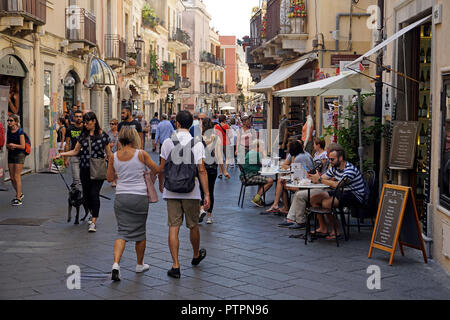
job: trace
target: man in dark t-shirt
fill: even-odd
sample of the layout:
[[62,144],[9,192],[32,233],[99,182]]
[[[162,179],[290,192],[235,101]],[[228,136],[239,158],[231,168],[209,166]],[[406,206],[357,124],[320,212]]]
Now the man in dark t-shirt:
[[[83,128],[83,112],[80,110],[76,110],[73,115],[73,122],[66,131],[65,140],[66,142],[64,151],[66,152],[74,149],[78,140],[78,139],[82,132]],[[82,190],[80,176],[80,164],[79,157],[71,157],[70,160],[65,157],[64,162],[66,167],[70,164],[72,172],[73,184],[75,184],[77,188],[81,191]]]
[[137,120],[133,120],[132,115],[131,108],[127,107],[123,107],[121,113],[122,122],[119,123],[118,128],[119,133],[121,129],[124,126],[128,126],[132,127],[136,129],[141,139],[141,148],[144,149],[143,131],[142,128],[141,124]]

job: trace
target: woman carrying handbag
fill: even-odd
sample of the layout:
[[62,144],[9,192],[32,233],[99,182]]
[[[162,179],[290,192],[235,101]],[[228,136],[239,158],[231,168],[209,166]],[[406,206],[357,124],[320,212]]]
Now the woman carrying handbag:
[[154,190],[153,181],[146,182],[144,175],[146,172],[146,166],[150,168],[153,174],[159,173],[159,168],[145,151],[141,150],[141,140],[135,128],[124,126],[119,133],[119,142],[121,146],[120,150],[115,153],[108,164],[107,178],[109,182],[117,180],[116,193],[114,205],[115,214],[118,226],[118,237],[114,245],[114,262],[112,268],[112,281],[120,281],[120,268],[119,264],[127,242],[132,241],[136,242],[135,246],[137,258],[136,273],[140,273],[149,269],[149,265],[143,262],[146,245],[146,224],[149,206],[149,202],[155,202],[149,197],[148,188]]
[[106,155],[110,160],[113,155],[109,146],[110,141],[109,137],[100,127],[96,116],[94,112],[88,112],[83,117],[83,122],[84,126],[81,134],[75,147],[72,151],[62,153],[57,155],[55,158],[79,156],[80,160],[80,176],[83,192],[83,196],[85,203],[89,210],[92,216],[89,226],[89,232],[96,232],[96,227],[100,209],[100,191],[106,177],[106,171],[107,167],[106,160]]

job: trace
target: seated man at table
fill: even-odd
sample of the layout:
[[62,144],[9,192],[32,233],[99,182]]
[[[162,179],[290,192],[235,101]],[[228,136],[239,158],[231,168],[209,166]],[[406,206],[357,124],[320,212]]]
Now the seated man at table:
[[[343,178],[348,178],[348,184],[340,197],[335,199],[334,208],[340,205],[348,207],[358,206],[365,201],[366,191],[365,183],[361,174],[357,168],[352,164],[345,160],[345,150],[338,145],[330,149],[329,159],[331,166],[327,172],[322,176],[317,173],[313,175],[308,174],[308,178],[314,183],[321,183],[335,189]],[[333,190],[315,195],[311,197],[311,204],[313,207],[332,208],[332,200],[335,190]],[[327,215],[330,222],[331,232],[326,238],[328,240],[333,240],[341,235],[333,233],[339,229],[339,225],[338,221],[333,219],[331,215]],[[322,215],[318,215],[320,226],[315,232],[318,234],[328,234],[328,227]]]
[[[273,185],[273,180],[272,178],[260,175],[259,171],[261,170],[261,160],[264,155],[264,145],[263,141],[259,140],[255,140],[252,144],[251,150],[246,154],[245,158],[245,162],[242,166],[244,171],[247,178],[247,183],[256,183],[260,184],[258,191],[252,201],[255,205],[263,208],[264,204],[261,198],[263,192],[267,192]],[[242,182],[244,182],[244,178],[242,174],[241,174],[240,178]]]
[[[296,192],[292,198],[291,206],[287,215],[286,220],[278,225],[280,227],[287,227],[290,229],[303,229],[306,225],[306,218],[305,211],[308,199],[308,190],[296,188],[290,188],[286,187],[286,189],[291,191]],[[335,147],[338,144],[332,143],[326,148],[326,158],[328,163],[328,157],[331,148]],[[311,189],[309,195],[310,196],[316,195],[323,192],[323,190],[317,189]],[[325,168],[320,174],[324,174],[329,168]]]
[[[288,169],[292,163],[298,163],[302,164],[305,168],[314,168],[313,159],[310,154],[304,151],[303,141],[295,140],[288,144],[289,155],[286,160],[282,165],[282,169],[284,168]],[[289,210],[288,203],[288,196],[287,192],[284,188],[287,180],[282,180],[280,176],[277,181],[276,192],[275,199],[273,205],[265,212],[269,213],[282,214],[287,215]],[[279,209],[278,204],[282,195],[283,197],[283,207]]]

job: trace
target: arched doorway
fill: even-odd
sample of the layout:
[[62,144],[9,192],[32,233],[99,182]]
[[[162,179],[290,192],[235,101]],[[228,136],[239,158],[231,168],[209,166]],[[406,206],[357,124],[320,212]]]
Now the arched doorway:
[[19,115],[21,124],[24,124],[23,118],[24,114],[23,109],[23,81],[27,74],[27,70],[25,66],[20,59],[13,55],[6,55],[0,59],[0,85],[9,86],[10,88],[10,94],[8,104],[8,115],[13,113]]
[[106,131],[109,130],[109,124],[111,119],[112,109],[112,93],[109,87],[105,87],[107,88],[104,91],[104,101],[103,108],[104,106],[103,115],[103,127]]
[[80,79],[78,75],[75,71],[71,70],[67,74],[64,80],[64,94],[63,101],[66,107],[69,112],[71,110],[73,106],[77,106],[80,102],[79,95],[79,90],[81,90],[80,85]]

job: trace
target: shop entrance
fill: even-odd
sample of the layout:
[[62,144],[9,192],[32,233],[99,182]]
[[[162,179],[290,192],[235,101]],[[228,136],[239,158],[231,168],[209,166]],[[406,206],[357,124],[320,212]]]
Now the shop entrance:
[[9,86],[10,90],[8,100],[8,114],[17,114],[20,118],[21,125],[23,122],[23,80],[26,76],[27,72],[22,62],[16,57],[12,55],[7,55],[0,59],[0,85]]

